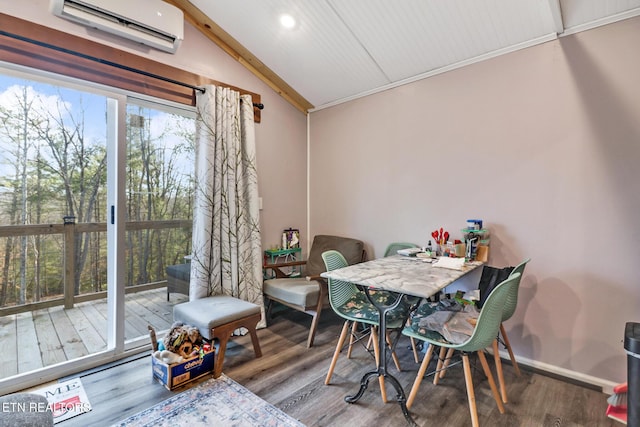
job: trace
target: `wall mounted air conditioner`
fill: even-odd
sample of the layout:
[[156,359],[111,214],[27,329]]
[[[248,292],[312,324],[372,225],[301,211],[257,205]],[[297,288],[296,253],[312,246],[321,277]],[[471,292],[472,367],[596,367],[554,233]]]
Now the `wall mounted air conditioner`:
[[160,0],[50,0],[50,10],[54,15],[132,40],[157,49],[172,53],[175,52],[183,39],[184,25],[183,14],[181,10]]

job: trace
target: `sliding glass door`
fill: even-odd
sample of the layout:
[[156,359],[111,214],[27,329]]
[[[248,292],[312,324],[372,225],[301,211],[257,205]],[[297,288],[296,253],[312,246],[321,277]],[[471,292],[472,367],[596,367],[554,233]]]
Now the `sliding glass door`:
[[171,305],[184,300],[186,295],[172,295],[168,300],[165,272],[167,266],[184,262],[190,252],[193,185],[193,111],[147,99],[134,99],[122,92],[16,68],[0,69],[0,345],[6,349],[0,369],[0,389],[17,389],[119,358],[149,344],[147,326],[160,332],[172,322]]

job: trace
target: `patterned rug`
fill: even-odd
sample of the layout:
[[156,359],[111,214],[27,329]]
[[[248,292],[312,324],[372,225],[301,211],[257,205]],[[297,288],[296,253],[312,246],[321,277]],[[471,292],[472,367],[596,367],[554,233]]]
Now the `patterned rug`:
[[114,425],[115,426],[137,427],[148,426],[159,427],[168,426],[172,427],[181,426],[215,425],[229,427],[254,427],[258,426],[273,427],[304,427],[304,425],[262,399],[223,374],[219,378],[208,380]]

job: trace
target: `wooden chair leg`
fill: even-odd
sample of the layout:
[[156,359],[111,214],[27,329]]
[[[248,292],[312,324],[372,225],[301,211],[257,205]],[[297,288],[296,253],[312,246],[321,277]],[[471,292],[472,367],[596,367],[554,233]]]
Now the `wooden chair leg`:
[[314,314],[312,320],[307,343],[307,348],[311,348],[313,345],[315,335],[317,327],[319,322],[320,316],[320,310],[317,310]]
[[467,392],[469,408],[471,418],[473,427],[477,427],[479,426],[475,396],[472,378],[471,370],[467,354],[463,352],[462,356],[464,372],[465,381]]
[[318,300],[315,311],[309,311],[306,313],[313,313],[313,316],[308,338],[307,344],[307,348],[311,348],[313,344],[314,339],[319,322],[320,316],[327,293],[327,288],[326,283],[323,287],[322,284],[319,288]]
[[358,322],[353,321],[355,322],[352,322],[352,326],[348,349],[347,354],[347,358],[351,359],[352,350],[355,338],[357,331]]
[[335,349],[334,353],[324,384],[327,385],[329,384],[339,356],[340,351],[345,340],[347,334],[349,330],[349,325],[350,321],[345,321]]
[[[412,337],[410,337],[410,339],[412,350],[414,357],[414,359],[416,363],[420,363],[418,354],[417,350],[417,346],[414,338]],[[422,345],[427,345],[426,343]]]
[[510,357],[512,365],[513,366],[517,376],[521,376],[521,372],[517,363],[514,355],[508,338],[504,327],[501,322],[500,328],[500,332],[502,336],[505,346],[506,347]]
[[496,402],[499,410],[501,414],[504,414],[505,410],[497,388],[492,374],[490,370],[485,356],[484,351],[480,350],[477,353],[490,386],[494,399]]
[[[379,366],[380,362],[380,351],[378,343],[378,334],[375,327],[371,327],[371,334],[373,343],[374,354],[375,358],[376,366]],[[384,376],[380,375],[378,377],[379,383],[381,390],[381,395],[383,403],[387,403],[387,396],[386,392]]]
[[[395,349],[391,354],[395,365],[398,371],[401,372],[402,370],[400,366],[399,360],[396,354]],[[390,350],[392,346],[392,345],[389,333],[387,330],[386,339],[387,344],[389,347]]]
[[449,348],[446,354],[440,374],[439,372],[440,379],[444,378],[446,372],[452,358],[455,350],[453,348]]
[[407,408],[410,409],[416,396],[419,387],[422,381],[431,358],[434,350],[434,346],[430,344],[426,354],[421,364],[415,380],[412,387],[408,398],[406,404]]
[[499,356],[498,341],[494,340],[492,345],[494,356],[494,362],[496,366],[496,370],[498,378],[498,381],[500,389],[501,398],[503,403],[508,403],[507,400],[506,388],[504,378],[503,372],[500,355]]
[[444,359],[448,348],[442,347],[441,346],[438,358],[437,366],[436,367],[436,371],[434,375],[433,384],[436,385],[438,384],[440,377],[439,373],[442,368]]

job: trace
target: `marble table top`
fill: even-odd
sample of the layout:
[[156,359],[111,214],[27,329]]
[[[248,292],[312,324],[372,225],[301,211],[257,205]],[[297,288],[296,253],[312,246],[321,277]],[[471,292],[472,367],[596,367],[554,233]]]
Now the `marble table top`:
[[356,284],[420,297],[430,297],[463,276],[483,265],[483,262],[475,261],[465,263],[461,270],[457,270],[435,266],[419,258],[395,255],[377,259],[322,273],[322,277],[346,281]]

